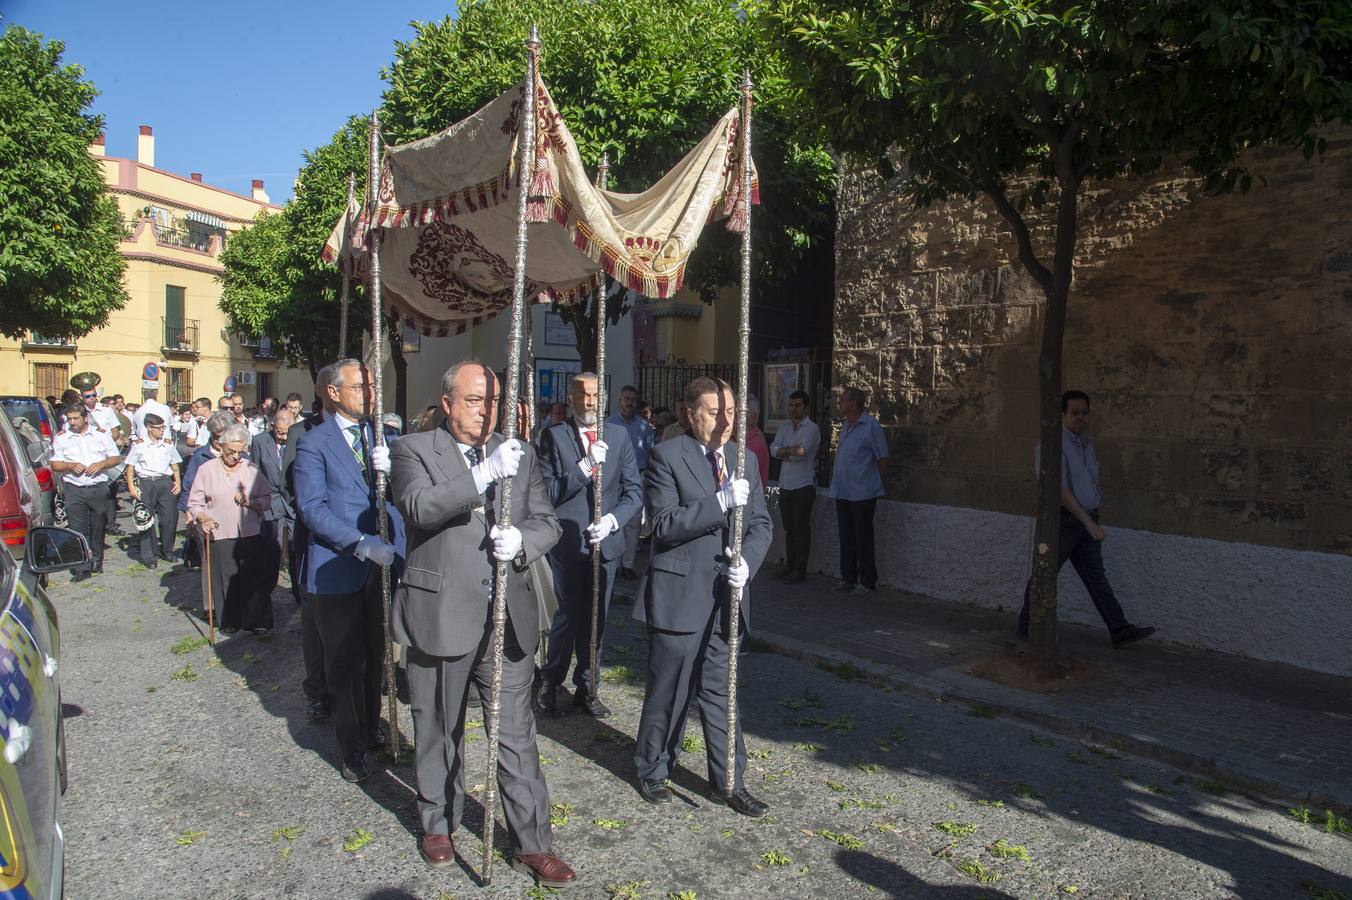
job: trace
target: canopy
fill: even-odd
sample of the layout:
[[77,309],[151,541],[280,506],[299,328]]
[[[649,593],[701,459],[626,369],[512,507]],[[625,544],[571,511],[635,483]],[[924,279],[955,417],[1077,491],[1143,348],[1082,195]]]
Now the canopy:
[[[517,144],[522,110],[526,105],[525,80],[466,119],[433,136],[386,149],[381,165],[377,206],[340,219],[325,245],[322,258],[360,276],[366,271],[371,226],[385,229],[380,252],[383,294],[404,323],[429,336],[459,332],[511,305],[519,179]],[[542,81],[537,81],[536,163],[530,191],[527,297],[572,304],[601,282],[603,272],[633,290],[657,299],[672,296],[681,288],[686,264],[706,222],[727,216],[729,230],[740,231],[747,220],[740,178],[739,109],[729,110],[704,139],[654,185],[638,195],[599,190],[589,180],[573,138]],[[753,169],[751,203],[759,203],[759,188]]]

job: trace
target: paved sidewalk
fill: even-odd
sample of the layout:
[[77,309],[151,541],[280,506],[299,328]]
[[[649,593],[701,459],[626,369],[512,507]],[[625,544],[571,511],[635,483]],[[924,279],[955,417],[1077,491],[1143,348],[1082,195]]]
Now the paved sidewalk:
[[[905,693],[972,706],[976,712],[1027,721],[1057,733],[1167,763],[1291,801],[1352,812],[1352,679],[1171,644],[1164,633],[1128,647],[1112,648],[1105,629],[1061,625],[1062,649],[1098,669],[1097,677],[1083,678],[1055,693],[1036,693],[1006,686],[969,674],[974,664],[1014,648],[1014,613],[959,605],[886,588],[866,597],[831,592],[834,579],[818,575],[801,584],[787,585],[762,575],[753,583],[753,639],[781,653],[817,664],[847,678],[878,679]],[[621,581],[617,591],[632,594],[637,584]]]

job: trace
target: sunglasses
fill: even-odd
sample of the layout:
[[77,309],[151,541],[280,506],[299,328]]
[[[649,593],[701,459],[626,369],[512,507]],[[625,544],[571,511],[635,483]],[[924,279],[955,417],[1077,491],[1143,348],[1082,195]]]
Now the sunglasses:
[[81,397],[85,399],[92,398],[97,398],[98,395],[95,393],[91,393],[87,394],[82,394]]

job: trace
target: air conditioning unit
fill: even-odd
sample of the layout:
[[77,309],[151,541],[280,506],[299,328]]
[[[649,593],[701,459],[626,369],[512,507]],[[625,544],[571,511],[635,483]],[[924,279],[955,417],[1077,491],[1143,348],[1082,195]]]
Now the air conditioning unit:
[[240,385],[251,385],[255,384],[255,373],[251,371],[240,371],[236,373],[236,382]]

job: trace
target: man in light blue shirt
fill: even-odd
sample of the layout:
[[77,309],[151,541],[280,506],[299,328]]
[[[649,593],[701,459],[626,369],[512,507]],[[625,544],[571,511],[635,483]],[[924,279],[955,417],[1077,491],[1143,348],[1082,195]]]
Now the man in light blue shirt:
[[889,454],[885,436],[878,422],[864,412],[865,395],[859,388],[845,388],[836,402],[843,419],[833,469],[830,497],[836,501],[840,550],[841,580],[832,590],[864,595],[876,590],[878,576],[876,567],[873,522],[878,497],[884,496],[883,480]]
[[[1099,511],[1102,500],[1099,478],[1099,465],[1092,440],[1087,433],[1090,405],[1088,394],[1072,389],[1061,396],[1062,422],[1061,500],[1058,557],[1058,570],[1069,558],[1109,631],[1114,646],[1133,642],[1149,636],[1156,628],[1133,625],[1127,621],[1107,579],[1102,558],[1102,544],[1106,536],[1099,524]],[[1031,579],[1026,588],[1018,626],[1019,635],[1026,638],[1028,634]],[[1040,466],[1040,446],[1035,456],[1035,472]]]
[[[637,390],[632,386],[626,385],[621,390],[616,412],[606,421],[607,426],[613,426],[623,429],[628,435],[635,453],[638,469],[641,474],[646,470],[649,453],[656,441],[656,434],[651,424],[638,414],[639,398]],[[636,516],[624,526],[624,547],[619,575],[629,581],[638,578],[633,568],[639,541],[642,516]]]

